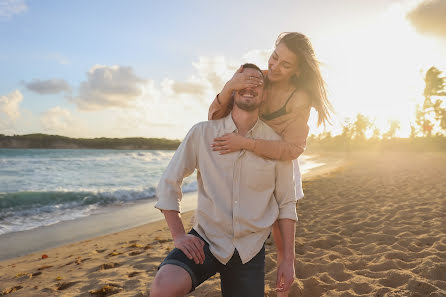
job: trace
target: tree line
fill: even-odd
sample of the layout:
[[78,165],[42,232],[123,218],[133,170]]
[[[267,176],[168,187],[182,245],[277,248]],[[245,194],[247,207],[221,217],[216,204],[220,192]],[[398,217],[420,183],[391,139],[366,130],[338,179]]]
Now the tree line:
[[[411,131],[409,138],[399,138],[395,136],[400,128],[400,122],[393,120],[389,122],[389,126],[387,131],[381,132],[368,117],[358,114],[353,122],[345,122],[341,135],[332,136],[330,132],[325,132],[318,135],[311,135],[308,140],[308,151],[377,151],[381,150],[402,151],[446,151],[446,110],[443,106],[443,97],[446,97],[446,77],[442,77],[442,72],[435,67],[431,67],[426,73],[424,78],[425,86],[423,94],[424,98],[423,105],[416,105],[415,121],[410,125]],[[372,134],[368,139],[365,134]]]
[[91,139],[85,138],[73,138],[56,135],[38,134],[19,135],[7,136],[0,133],[0,148],[30,148],[53,149],[131,149],[154,150],[174,150],[179,146],[180,142],[179,140],[173,140],[162,138],[144,138],[140,137],[130,138],[95,138]]

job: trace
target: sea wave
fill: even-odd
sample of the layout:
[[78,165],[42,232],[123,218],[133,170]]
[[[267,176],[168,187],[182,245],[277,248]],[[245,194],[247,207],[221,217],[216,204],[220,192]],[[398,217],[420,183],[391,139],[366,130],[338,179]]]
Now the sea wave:
[[[102,206],[110,205],[114,203],[134,201],[145,199],[154,198],[157,190],[153,187],[149,187],[141,190],[127,190],[105,191],[46,191],[30,191],[10,193],[0,193],[0,212],[6,210],[23,210],[28,208],[32,208],[50,206],[66,207],[83,206],[95,204]],[[183,183],[182,190],[184,193],[197,191],[197,187],[196,180],[188,183]]]
[[[28,230],[39,227],[54,224],[63,221],[71,220],[91,215],[93,213],[99,211],[104,207],[117,204],[118,205],[145,199],[155,198],[156,190],[153,186],[140,190],[92,191],[30,191],[10,193],[0,193],[0,235],[7,233]],[[182,189],[183,193],[198,191],[196,181],[183,183]]]

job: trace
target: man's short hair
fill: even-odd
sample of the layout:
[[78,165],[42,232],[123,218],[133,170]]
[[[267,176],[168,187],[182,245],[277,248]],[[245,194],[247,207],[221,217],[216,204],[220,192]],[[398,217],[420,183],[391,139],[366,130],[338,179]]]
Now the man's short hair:
[[248,68],[254,69],[258,71],[259,71],[262,76],[263,80],[264,79],[264,75],[261,69],[256,65],[252,63],[246,63],[242,65],[242,67],[243,69]]

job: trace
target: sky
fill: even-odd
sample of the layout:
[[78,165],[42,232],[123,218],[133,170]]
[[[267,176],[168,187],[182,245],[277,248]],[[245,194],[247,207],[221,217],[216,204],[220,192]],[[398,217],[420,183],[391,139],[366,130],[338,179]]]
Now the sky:
[[[210,103],[239,66],[246,62],[253,62],[265,70],[277,36],[284,31],[296,31],[307,35],[312,43],[329,91],[329,98],[336,110],[333,125],[325,128],[335,134],[340,133],[342,124],[353,119],[359,113],[367,116],[384,132],[392,119],[400,122],[399,136],[407,136],[414,118],[415,106],[423,102],[424,74],[432,65],[446,73],[446,0],[338,0],[216,1],[194,0],[187,1],[105,0],[88,1],[0,0],[0,134],[48,133],[74,137],[160,137],[182,139],[195,123],[206,120]],[[310,133],[317,134],[324,129],[316,126],[316,114],[313,110],[310,120]]]

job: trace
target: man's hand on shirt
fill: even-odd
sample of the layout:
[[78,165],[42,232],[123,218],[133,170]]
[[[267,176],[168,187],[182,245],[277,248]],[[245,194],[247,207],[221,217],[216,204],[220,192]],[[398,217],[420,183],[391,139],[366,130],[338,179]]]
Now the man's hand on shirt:
[[279,292],[286,292],[290,289],[292,284],[294,281],[295,274],[294,259],[288,260],[283,259],[279,265],[277,271],[276,291]]
[[175,237],[174,242],[175,247],[181,250],[189,259],[193,259],[196,264],[203,264],[205,257],[203,248],[205,243],[199,238],[193,235],[189,234],[183,234]]

